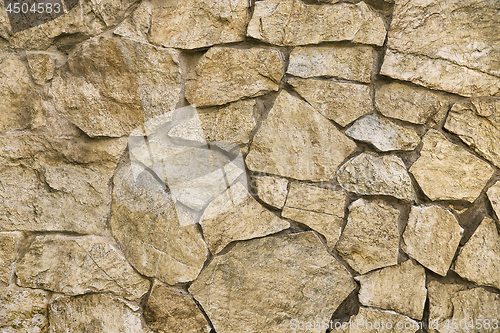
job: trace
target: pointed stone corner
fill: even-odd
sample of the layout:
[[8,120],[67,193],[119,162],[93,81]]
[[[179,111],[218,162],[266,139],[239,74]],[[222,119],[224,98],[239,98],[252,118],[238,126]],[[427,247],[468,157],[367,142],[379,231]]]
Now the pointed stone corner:
[[488,197],[497,216],[497,218],[500,218],[500,181],[496,182],[493,186],[488,189],[487,194]]
[[284,178],[273,176],[260,176],[255,178],[254,179],[255,185],[259,199],[270,205],[280,209],[283,208],[288,192],[287,188],[288,184],[288,180]]

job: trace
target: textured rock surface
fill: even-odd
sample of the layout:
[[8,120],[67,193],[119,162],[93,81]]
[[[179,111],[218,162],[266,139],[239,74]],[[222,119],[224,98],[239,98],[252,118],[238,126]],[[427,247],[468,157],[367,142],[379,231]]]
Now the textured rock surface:
[[452,297],[456,295],[457,292],[466,290],[468,286],[457,284],[443,284],[434,280],[430,280],[427,285],[429,301],[429,323],[434,326],[428,330],[431,332],[448,332],[444,327],[446,321],[452,318],[454,309],[452,301]]
[[401,126],[395,124],[375,114],[372,115],[368,115],[356,121],[345,133],[345,134],[353,139],[370,143],[377,149],[381,151],[404,150],[413,150],[421,140],[415,130]]
[[83,329],[88,332],[130,333],[149,333],[150,331],[143,328],[140,314],[134,311],[126,304],[122,301],[113,298],[105,294],[93,294],[74,297],[59,297],[53,300],[49,305],[50,315],[50,333],[69,332],[77,332]]
[[23,234],[19,232],[0,232],[0,286],[8,286],[12,272],[12,265],[17,257],[20,243],[23,237]]
[[[346,332],[353,333],[376,333],[380,332],[401,333],[415,333],[420,328],[419,323],[403,315],[388,311],[382,311],[368,308],[360,307],[358,314],[350,318],[352,324]],[[397,325],[401,322],[400,326]]]
[[335,248],[345,261],[356,271],[363,274],[378,268],[394,265],[398,264],[399,240],[398,226],[399,210],[396,209],[382,202],[370,202],[363,199],[358,199],[349,206],[349,213],[347,223]]
[[55,59],[51,55],[42,53],[31,53],[27,54],[27,58],[30,71],[31,74],[35,83],[39,84],[43,84],[52,79],[53,77],[55,66]]
[[337,173],[337,179],[341,186],[347,191],[362,195],[387,195],[395,197],[402,200],[411,201],[415,201],[415,195],[411,181],[403,161],[398,157],[389,155],[385,156],[380,156],[370,153],[363,153],[348,161],[340,167]]
[[440,133],[434,130],[429,130],[423,138],[423,147],[421,151],[419,159],[413,164],[410,170],[425,194],[432,200],[466,200],[471,202],[475,200],[482,190],[493,173],[493,168],[486,163],[460,147],[450,142]]
[[407,225],[403,235],[403,240],[402,249],[409,255],[421,264],[439,275],[445,276],[449,269],[463,234],[463,231],[454,215],[449,211],[438,206],[412,206]]
[[345,126],[360,117],[366,114],[371,113],[373,109],[369,86],[361,84],[318,80],[311,80],[291,78],[287,82],[310,104],[319,112],[328,118],[334,121],[341,126]]
[[[227,254],[216,257],[188,289],[200,303],[210,318],[215,329],[222,333],[238,331],[276,332],[289,330],[291,318],[303,321],[319,321],[328,320],[339,305],[351,292],[356,286],[345,268],[336,261],[328,252],[317,236],[310,231],[299,234],[265,238],[239,243]],[[321,332],[316,329],[311,332]],[[247,265],[251,261],[252,265]]]
[[241,98],[259,96],[270,91],[277,91],[282,75],[282,61],[279,52],[273,49],[259,48],[240,49],[224,47],[213,47],[206,52],[197,63],[195,71],[186,83],[186,97],[188,101],[198,107],[214,105],[220,105],[235,101]]
[[209,332],[209,326],[204,316],[192,298],[185,293],[174,289],[162,284],[155,282],[152,289],[145,309],[144,316],[148,327],[157,332],[175,332],[198,333]]
[[500,100],[492,99],[473,99],[467,102],[458,103],[453,106],[448,115],[444,127],[451,132],[456,134],[469,146],[496,166],[500,168]]
[[178,214],[171,196],[164,191],[163,184],[159,183],[149,172],[144,171],[135,179],[132,170],[135,165],[125,165],[118,172],[114,179],[112,214],[110,223],[113,235],[120,244],[128,260],[139,272],[147,276],[153,277],[170,284],[191,281],[197,277],[202,268],[207,256],[207,249],[197,225],[192,224],[180,225]]
[[287,192],[288,180],[282,178],[270,176],[261,176],[254,179],[254,180],[257,191],[257,195],[261,200],[270,205],[279,208],[283,208],[287,196]]
[[346,196],[345,192],[341,190],[332,190],[299,183],[292,183],[282,212],[282,216],[305,224],[325,237],[329,248],[333,248],[339,237],[341,232],[341,224],[344,214],[344,208]]
[[315,47],[295,47],[290,55],[289,65],[287,71],[288,74],[304,78],[324,76],[333,77],[366,83],[370,82],[370,78],[374,59],[372,48],[367,46],[319,46]]
[[46,291],[29,289],[23,289],[15,287],[6,288],[0,287],[0,331],[7,333],[14,332],[25,333],[46,332],[49,325],[47,314],[47,304],[49,296]]
[[490,201],[497,216],[498,217],[500,217],[500,182],[496,182],[493,186],[488,189],[487,194],[488,197]]
[[427,296],[427,291],[425,287],[425,269],[418,264],[414,264],[410,259],[404,262],[395,266],[387,267],[380,270],[363,275],[355,278],[360,282],[361,286],[359,293],[359,300],[363,305],[382,308],[383,309],[393,310],[417,320],[421,320],[423,315],[425,301]]
[[494,221],[488,218],[484,218],[480,225],[469,240],[461,249],[452,269],[462,277],[479,285],[493,286],[500,290],[500,276],[498,273],[500,269],[500,236]]
[[303,180],[321,181],[333,178],[335,170],[349,154],[354,151],[355,145],[352,141],[339,132],[336,127],[305,102],[283,91],[278,96],[268,116],[254,137],[246,162],[248,169]]
[[308,5],[299,0],[267,0],[256,3],[253,15],[248,27],[248,36],[276,45],[298,45],[315,44],[328,41],[351,41],[355,43],[370,44],[381,46],[384,42],[386,31],[382,18],[374,12],[363,2],[355,4],[342,3],[333,5]]
[[16,273],[20,286],[44,289],[69,295],[76,295],[94,292],[109,292],[133,300],[139,298],[148,291],[150,283],[138,274],[133,269],[113,246],[100,237],[92,236],[75,237],[55,236],[38,236],[30,246],[26,254],[17,266]]

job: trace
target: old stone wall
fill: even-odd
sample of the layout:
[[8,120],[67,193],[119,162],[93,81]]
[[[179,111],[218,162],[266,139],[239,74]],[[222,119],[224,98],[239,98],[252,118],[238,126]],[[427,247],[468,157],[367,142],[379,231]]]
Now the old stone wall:
[[206,333],[279,332],[500,332],[500,2],[493,0],[256,0],[64,0],[65,12],[44,23],[31,24],[29,11],[17,21],[2,2],[0,14],[0,332]]

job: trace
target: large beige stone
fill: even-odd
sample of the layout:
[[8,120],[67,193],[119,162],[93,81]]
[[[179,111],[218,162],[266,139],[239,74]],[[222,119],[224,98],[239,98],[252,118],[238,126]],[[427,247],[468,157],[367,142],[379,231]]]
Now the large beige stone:
[[373,307],[378,307],[383,309],[392,310],[417,320],[421,320],[423,315],[427,292],[425,285],[426,280],[425,269],[421,266],[415,263],[414,264],[411,259],[397,265],[388,267],[355,278],[362,284],[359,293],[359,300],[361,304]]
[[[263,238],[239,243],[225,255],[215,257],[189,289],[208,315],[216,331],[221,333],[250,331],[267,333],[289,331],[291,320],[315,322],[328,321],[335,310],[341,303],[355,288],[355,284],[345,268],[328,253],[318,237],[312,231],[297,234]],[[323,332],[316,328],[311,332]]]
[[436,273],[443,276],[447,275],[449,269],[463,234],[463,231],[454,215],[449,211],[438,206],[412,206],[407,225],[403,235],[402,249],[409,255],[421,264]]
[[196,65],[195,71],[186,83],[186,99],[197,107],[215,105],[221,105],[238,100],[244,97],[260,96],[270,91],[277,91],[282,77],[282,60],[280,54],[277,50],[257,47],[246,49],[223,47],[212,47],[203,55]]
[[310,104],[319,112],[328,118],[334,121],[341,126],[345,126],[362,116],[371,113],[373,109],[369,86],[361,84],[341,82],[317,80],[290,78],[287,82]]
[[113,298],[106,294],[92,294],[74,297],[58,297],[51,301],[49,306],[50,320],[50,333],[76,332],[80,331],[102,333],[149,333],[150,331],[143,327],[140,313],[133,311],[125,302]]
[[448,100],[443,94],[420,87],[415,87],[397,82],[381,85],[375,89],[375,106],[384,116],[398,119],[413,123],[420,124],[426,123],[432,126],[439,124],[446,115],[448,108]]
[[290,55],[289,63],[287,74],[305,78],[325,76],[361,82],[369,84],[374,60],[373,49],[368,46],[316,46],[314,47],[298,47],[294,48]]
[[202,268],[207,256],[207,249],[197,225],[193,224],[181,225],[179,219],[179,214],[170,195],[165,193],[164,185],[159,182],[147,171],[142,171],[136,179],[132,169],[136,165],[126,165],[119,169],[114,179],[113,201],[110,224],[113,235],[121,246],[127,259],[141,274],[158,279],[169,284],[192,281],[197,277]]
[[262,124],[255,136],[246,159],[247,166],[250,170],[257,171],[303,180],[319,181],[333,179],[336,168],[355,150],[356,145],[313,108],[303,101],[283,90],[278,96],[267,118]]
[[341,222],[344,216],[344,209],[346,194],[343,190],[332,190],[309,185],[301,183],[292,183],[282,212],[282,216],[305,224],[325,237],[329,248],[333,248],[340,237],[341,229]]
[[462,277],[479,285],[491,286],[500,289],[500,276],[498,273],[500,270],[500,237],[495,222],[488,218],[484,218],[480,225],[469,240],[461,249],[452,269]]
[[420,153],[419,159],[411,166],[410,170],[425,194],[432,200],[466,200],[470,202],[474,201],[478,196],[494,172],[493,168],[485,162],[458,146],[450,142],[439,132],[435,130],[429,130],[423,138],[423,147]]
[[12,272],[12,265],[16,259],[18,254],[20,242],[21,242],[23,238],[23,234],[19,232],[0,232],[0,286],[6,286],[9,284]]
[[267,0],[256,2],[252,18],[248,26],[247,35],[275,45],[284,45],[291,46],[313,44],[330,41],[351,41],[355,43],[372,44],[380,46],[384,43],[386,32],[382,17],[372,11],[363,1],[356,4],[343,3],[332,5],[308,5],[300,0]]
[[253,181],[259,198],[266,203],[277,208],[283,208],[286,200],[287,194],[288,179],[272,176],[260,176],[254,178]]
[[47,332],[49,324],[47,316],[48,311],[47,306],[49,296],[48,292],[42,290],[24,289],[13,287],[6,288],[0,287],[0,331],[7,333],[15,332],[18,333],[38,333]]
[[356,271],[363,274],[378,268],[394,265],[398,264],[399,243],[398,220],[400,211],[388,205],[381,201],[370,202],[363,199],[358,199],[349,206],[349,216],[345,227],[335,248],[344,260]]
[[408,128],[395,124],[390,121],[375,114],[371,114],[357,120],[345,133],[345,134],[353,139],[370,143],[377,149],[381,151],[404,150],[414,150],[420,141],[420,138],[414,129]]
[[175,332],[198,333],[209,333],[209,325],[203,314],[192,298],[184,292],[176,290],[160,283],[154,282],[153,286],[145,308],[144,315],[148,327],[157,332]]
[[488,197],[497,216],[498,217],[500,218],[500,182],[496,182],[493,186],[488,189],[487,194]]
[[19,285],[32,288],[39,288],[69,295],[77,295],[98,292],[109,292],[133,300],[141,297],[148,291],[150,283],[136,272],[116,249],[104,239],[96,236],[69,237],[57,235],[49,235],[47,236],[38,236],[30,246],[26,254],[18,264],[16,270]]
[[402,160],[395,156],[390,155],[382,156],[378,156],[372,153],[363,153],[351,159],[341,166],[337,172],[337,179],[340,185],[347,191],[362,195],[385,195],[392,196],[405,201],[415,201],[415,194],[410,177]]
[[[422,324],[407,317],[391,311],[383,311],[364,307],[360,307],[358,314],[350,318],[350,325],[346,325],[349,329],[345,332],[354,333],[376,333],[380,332],[395,333],[414,333],[422,328]],[[333,332],[337,332],[336,328]]]
[[457,103],[453,106],[448,114],[444,127],[449,131],[456,134],[469,146],[496,166],[500,168],[500,100],[494,99],[473,99],[466,102]]

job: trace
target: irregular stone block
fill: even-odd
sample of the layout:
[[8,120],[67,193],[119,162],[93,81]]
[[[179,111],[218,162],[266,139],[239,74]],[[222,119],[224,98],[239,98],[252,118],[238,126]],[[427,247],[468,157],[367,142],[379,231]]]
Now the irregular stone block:
[[488,189],[487,194],[488,197],[496,214],[499,219],[500,217],[500,182],[496,182],[493,186]]
[[47,316],[47,305],[49,297],[49,293],[43,290],[23,289],[16,287],[12,287],[6,288],[0,287],[0,331],[7,333],[13,332],[20,333],[43,332],[47,332],[49,324]]
[[0,286],[8,286],[12,272],[12,265],[16,258],[18,253],[19,245],[23,237],[23,234],[19,232],[0,232]]
[[455,296],[457,292],[466,290],[468,286],[457,284],[443,284],[435,280],[430,280],[427,285],[429,301],[429,332],[436,333],[441,332],[446,332],[445,324],[448,319],[448,325],[451,329],[450,320],[453,315],[453,308],[452,297]]
[[414,333],[422,328],[422,324],[411,319],[411,318],[389,311],[384,311],[361,307],[360,306],[358,314],[350,318],[350,324],[347,332],[352,333],[376,333],[380,332],[395,333]]
[[283,208],[287,195],[287,191],[288,181],[287,179],[271,176],[259,176],[254,179],[258,197],[263,201],[268,204],[277,208]]

